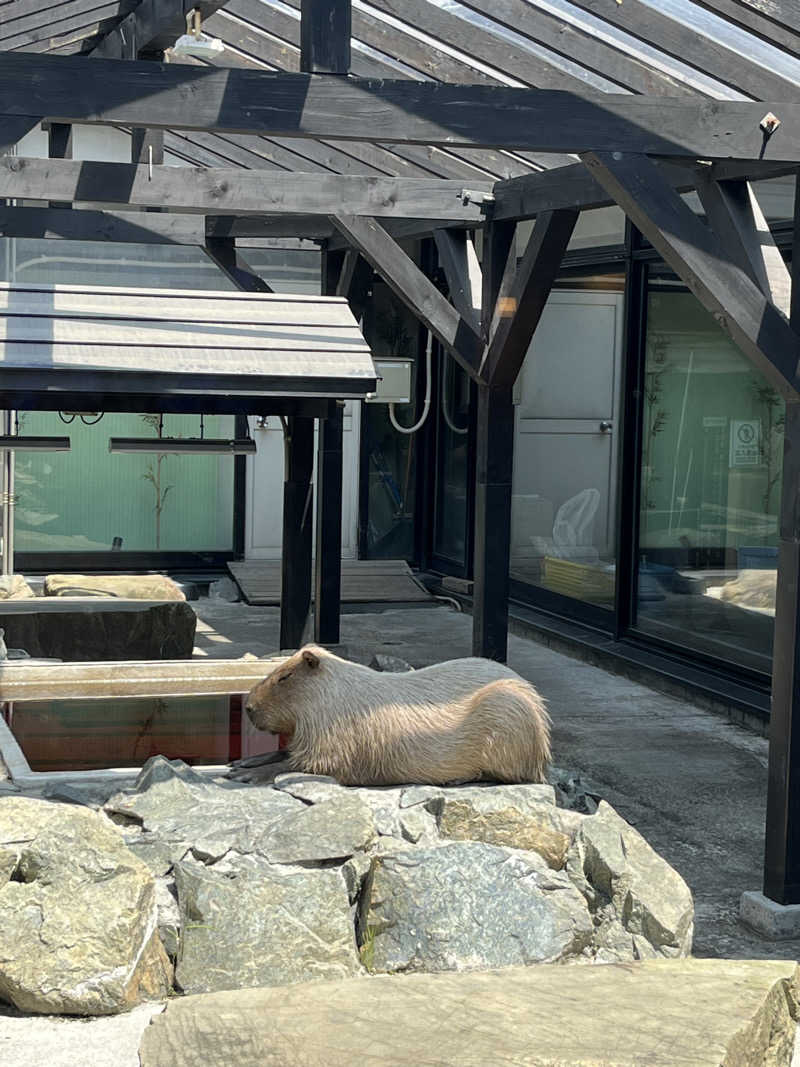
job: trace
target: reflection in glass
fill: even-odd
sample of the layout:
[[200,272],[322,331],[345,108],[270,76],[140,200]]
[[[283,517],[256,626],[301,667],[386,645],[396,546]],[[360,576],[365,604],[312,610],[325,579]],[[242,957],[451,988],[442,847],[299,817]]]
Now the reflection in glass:
[[434,540],[434,553],[460,566],[465,566],[468,514],[469,444],[469,421],[470,385],[468,376],[448,354],[439,352],[439,416],[437,420],[437,453],[438,475],[436,489]]
[[784,413],[784,401],[725,335],[689,292],[652,272],[647,303],[646,357],[641,472],[638,605],[638,629],[756,669],[770,669],[777,563],[778,512],[781,484]]

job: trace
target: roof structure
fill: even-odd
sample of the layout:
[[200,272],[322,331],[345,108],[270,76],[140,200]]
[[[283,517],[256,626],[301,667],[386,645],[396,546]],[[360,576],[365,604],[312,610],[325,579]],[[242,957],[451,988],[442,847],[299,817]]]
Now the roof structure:
[[[355,76],[587,91],[715,100],[800,100],[800,0],[657,0],[573,0],[353,0],[350,72]],[[198,166],[379,176],[436,177],[465,181],[494,181],[564,164],[573,158],[563,154],[317,139],[220,134],[184,130],[167,132],[164,146],[167,154]],[[137,6],[136,0],[0,0],[0,50],[113,56],[103,42]],[[300,0],[228,0],[224,5],[208,0],[197,5],[207,17],[203,27],[227,46],[215,64],[297,72],[300,60]]]
[[69,407],[68,394],[102,410],[195,410],[234,413],[270,413],[276,400],[360,397],[375,389],[376,379],[369,349],[344,298],[175,290],[153,290],[56,285],[29,286],[0,284],[0,366],[3,401],[17,407],[62,410]]

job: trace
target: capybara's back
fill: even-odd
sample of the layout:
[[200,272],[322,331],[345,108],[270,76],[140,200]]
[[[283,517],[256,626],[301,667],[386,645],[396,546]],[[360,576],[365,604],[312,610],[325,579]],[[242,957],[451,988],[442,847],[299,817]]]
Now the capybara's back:
[[292,735],[288,750],[294,770],[329,775],[348,785],[386,785],[412,782],[438,784],[482,778],[506,782],[543,782],[550,757],[549,719],[543,701],[534,687],[506,666],[479,658],[454,660],[406,673],[383,673],[346,661],[319,647],[307,646],[273,671],[248,696],[247,711],[256,728]]

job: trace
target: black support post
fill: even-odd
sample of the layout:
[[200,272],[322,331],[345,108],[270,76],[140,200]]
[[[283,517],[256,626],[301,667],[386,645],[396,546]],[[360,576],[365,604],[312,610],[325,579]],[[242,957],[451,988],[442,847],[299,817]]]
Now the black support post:
[[478,383],[475,519],[473,637],[473,654],[502,662],[507,660],[510,542],[514,413],[511,387],[506,386],[494,388]]
[[[341,581],[341,551],[343,452],[343,407],[337,403],[331,417],[319,420],[318,427],[316,486],[317,502],[316,525],[314,637],[318,644],[338,644],[340,639]],[[323,295],[349,295],[350,282],[343,277],[345,266],[354,253],[334,252],[324,249],[322,253],[321,274],[321,290]],[[353,270],[349,269],[347,273],[352,280]],[[345,292],[339,291],[345,283]]]
[[343,406],[337,402],[334,414],[328,418],[319,420],[317,459],[317,497],[316,530],[314,638],[320,644],[338,644],[340,639],[342,493],[343,457]]
[[301,11],[301,53],[300,70],[310,73],[335,74],[345,75],[350,71],[351,0],[302,0]]
[[[783,468],[779,526],[779,548],[772,681],[768,786],[765,846],[764,895],[782,905],[800,904],[800,401],[799,397],[787,401],[784,434]],[[800,333],[800,175],[796,181],[794,242],[792,265],[791,326]]]
[[[54,159],[72,159],[73,153],[73,141],[72,124],[50,123],[45,124],[48,137],[48,157]],[[60,208],[71,209],[72,205],[70,202],[52,201],[48,204],[52,208]]]
[[313,459],[314,431],[314,419],[289,417],[286,424],[286,452],[283,503],[283,525],[280,624],[280,648],[285,649],[298,648],[302,643],[310,609],[312,577]]

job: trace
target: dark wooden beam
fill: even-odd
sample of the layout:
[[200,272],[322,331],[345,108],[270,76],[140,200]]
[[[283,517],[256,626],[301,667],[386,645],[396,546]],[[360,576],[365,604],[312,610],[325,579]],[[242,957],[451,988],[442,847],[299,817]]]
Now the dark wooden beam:
[[[473,654],[504,662],[507,657],[509,580],[514,429],[513,392],[509,386],[492,387],[484,381],[478,381],[477,393],[473,574],[474,578],[473,631]],[[498,223],[490,222],[484,232],[482,265],[483,269],[482,320],[487,331],[495,308],[516,265],[516,225],[506,222]]]
[[751,184],[743,180],[718,182],[702,174],[706,168],[700,168],[697,189],[709,224],[728,250],[732,261],[742,267],[769,300],[788,317],[792,285],[789,271],[774,241]]
[[800,387],[800,338],[789,325],[786,319],[765,296],[741,267],[731,262],[720,240],[691,210],[647,158],[591,153],[584,157],[595,178],[601,182],[639,229],[745,354],[784,397],[796,396]]
[[[582,164],[578,163],[498,182],[494,186],[495,201],[492,210],[492,217],[497,221],[534,218],[540,212],[571,208],[586,210],[611,206],[615,203],[601,184],[597,182]],[[708,177],[718,180],[739,179],[763,179],[782,176],[794,172],[794,165],[747,161],[719,161],[704,169]],[[653,160],[665,180],[679,192],[691,191],[696,186],[696,169],[693,161]]]
[[440,264],[447,280],[451,301],[464,320],[478,333],[480,329],[481,315],[482,279],[480,266],[471,237],[463,230],[452,230],[440,229],[433,232]]
[[30,207],[0,207],[0,237],[29,237],[145,244],[203,245],[205,238],[205,223],[202,215],[156,214],[137,212],[120,212],[54,209]]
[[301,58],[300,65],[302,70],[311,73],[346,75],[350,68],[351,0],[302,0],[301,11]]
[[473,621],[473,655],[505,662],[507,658],[509,577],[513,459],[514,411],[511,387],[493,387],[479,382],[478,389],[475,503],[474,588]]
[[343,451],[343,407],[337,403],[333,416],[319,421],[317,449],[317,491],[315,577],[314,639],[321,644],[338,644],[340,638],[342,517]]
[[[68,124],[50,123],[45,123],[48,140],[48,157],[52,159],[72,159],[73,149],[73,135],[72,126]],[[50,201],[49,208],[58,209],[70,209],[72,204],[55,201]]]
[[374,219],[336,215],[333,220],[338,229],[382,277],[397,296],[448,350],[462,367],[473,377],[477,372],[482,353],[482,342],[479,336],[396,242]]
[[286,448],[283,517],[280,622],[280,649],[296,649],[302,644],[310,611],[312,582],[313,484],[314,420],[290,417],[286,422],[285,436]]
[[[786,402],[779,528],[778,567],[774,632],[765,844],[764,895],[782,905],[800,904],[800,506],[800,399],[793,397]],[[800,332],[800,175],[796,181],[790,325]]]
[[[726,158],[795,162],[800,160],[800,100],[778,96],[778,102],[699,100],[581,92],[559,92],[491,85],[453,85],[421,81],[364,80],[318,75],[137,62],[122,64],[100,59],[88,64],[79,58],[12,52],[5,55],[0,70],[0,100],[5,114],[17,116],[48,115],[60,121],[365,141],[515,149],[548,152],[614,151],[707,159]],[[775,112],[782,124],[766,139],[759,125],[767,111]]]
[[508,295],[500,298],[495,306],[488,348],[484,358],[481,376],[492,386],[513,386],[519,373],[555,280],[579,215],[579,211],[563,209],[556,212],[546,212],[538,216]]
[[206,237],[203,248],[207,255],[231,282],[239,289],[250,292],[272,293],[274,291],[265,280],[258,275],[248,264],[242,254],[237,251],[235,238],[227,237]]
[[[482,222],[480,205],[461,202],[462,183],[431,179],[375,178],[326,174],[272,173],[267,181],[262,172],[238,169],[195,168],[61,160],[55,161],[4,156],[0,161],[0,196],[34,199],[57,199],[71,202],[116,203],[210,213],[329,215],[334,212],[358,215],[447,219]],[[488,193],[491,187],[487,182],[483,190]]]

